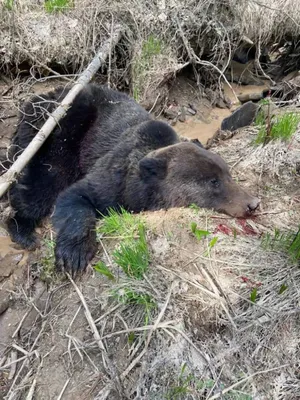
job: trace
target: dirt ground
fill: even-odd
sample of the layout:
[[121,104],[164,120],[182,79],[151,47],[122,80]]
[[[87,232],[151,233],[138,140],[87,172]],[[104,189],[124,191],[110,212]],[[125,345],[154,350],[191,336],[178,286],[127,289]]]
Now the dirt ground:
[[[119,279],[112,281],[89,268],[86,274],[75,281],[50,274],[52,260],[49,243],[54,235],[48,221],[40,232],[44,242],[42,248],[30,254],[15,248],[2,228],[0,243],[0,399],[65,399],[224,399],[228,400],[273,399],[291,400],[300,399],[299,351],[300,347],[299,292],[300,271],[284,252],[263,249],[261,242],[262,233],[273,233],[275,228],[285,231],[289,229],[296,230],[300,220],[300,205],[299,176],[294,171],[300,160],[300,135],[298,131],[291,143],[255,148],[251,143],[256,133],[255,127],[240,130],[233,138],[213,146],[212,150],[221,154],[230,166],[234,178],[263,201],[258,216],[250,220],[239,220],[209,211],[188,208],[142,214],[147,228],[147,240],[151,256],[151,266],[143,280],[136,281],[125,278],[110,258],[119,241],[102,238],[96,260],[103,260]],[[170,93],[170,104],[175,97],[183,107],[191,103],[198,113],[188,116],[184,122],[177,121],[175,128],[180,134],[206,142],[220,126],[222,118],[230,114],[230,110],[210,107],[209,102],[196,96],[194,88],[179,80]],[[57,84],[54,80],[42,84],[10,89],[8,84],[1,82],[0,125],[1,155],[5,155],[6,148],[16,127],[18,106],[15,99],[33,92],[49,90]],[[129,285],[140,293],[151,295],[156,305],[145,318],[145,310],[138,304],[121,304],[111,295],[112,291],[121,291]],[[191,222],[196,222],[199,228],[210,232],[208,237],[197,241],[191,230]],[[256,302],[251,301],[254,289],[257,293]],[[210,248],[212,238],[217,238],[216,244]]]

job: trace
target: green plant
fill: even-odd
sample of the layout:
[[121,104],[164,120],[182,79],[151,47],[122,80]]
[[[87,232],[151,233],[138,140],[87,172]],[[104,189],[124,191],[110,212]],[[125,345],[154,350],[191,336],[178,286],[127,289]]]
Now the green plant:
[[205,230],[201,230],[197,228],[197,223],[193,222],[191,224],[191,230],[192,232],[198,240],[200,240],[204,237],[207,237],[210,233],[210,232]]
[[65,10],[72,7],[73,5],[73,1],[71,0],[46,0],[45,3],[45,10],[49,13],[51,13]]
[[213,237],[209,243],[208,244],[208,248],[204,255],[207,257],[207,255],[208,257],[212,249],[216,244],[218,240],[218,237]]
[[46,282],[50,282],[54,280],[56,276],[55,263],[55,257],[54,253],[55,243],[53,240],[49,239],[45,239],[44,241],[45,249],[45,253],[43,257],[41,259],[41,265],[40,278],[41,280]]
[[5,8],[10,11],[13,10],[14,2],[14,0],[5,0],[4,5]]
[[140,223],[140,219],[136,216],[128,212],[123,208],[121,206],[120,211],[110,208],[107,215],[102,215],[103,218],[100,224],[97,228],[97,233],[102,234],[106,236],[120,237],[125,238],[131,238],[138,232],[138,228]]
[[264,144],[272,140],[281,140],[285,141],[289,140],[296,130],[300,121],[300,115],[296,113],[290,112],[280,116],[273,117],[268,127],[265,123],[265,120],[262,112],[259,112],[256,119],[256,123],[260,128],[257,136],[255,140],[255,144]]
[[[141,292],[138,292],[132,288],[128,287],[124,287],[117,290],[112,290],[113,297],[120,303],[127,305],[135,305],[141,307],[145,316],[145,324],[148,325],[150,318],[150,314],[153,309],[157,308],[157,304],[153,297],[149,294]],[[131,334],[128,339],[134,341],[134,335]]]
[[251,293],[250,295],[250,299],[252,303],[255,303],[257,299],[257,288],[254,288]]
[[178,400],[184,398],[183,395],[187,395],[190,391],[190,386],[193,380],[194,380],[194,376],[191,374],[185,375],[186,366],[185,362],[182,367],[179,375],[177,384],[169,389],[167,394],[166,395],[166,399],[169,400],[174,400],[172,399]]
[[279,251],[284,252],[288,254],[292,262],[299,262],[300,258],[300,227],[297,233],[289,231],[290,232],[282,232],[278,229],[275,229],[274,236],[268,233],[262,236],[261,243],[262,247],[268,250]]
[[95,266],[94,264],[94,269],[99,273],[105,276],[110,280],[115,280],[115,277],[106,265],[101,261],[99,261]]
[[125,240],[122,244],[121,242],[119,249],[115,250],[113,254],[114,261],[121,267],[127,276],[132,277],[136,279],[142,279],[144,274],[148,267],[150,259],[149,258],[149,253],[146,238],[145,229],[144,225],[140,223],[138,228],[139,232],[139,235],[138,239]]

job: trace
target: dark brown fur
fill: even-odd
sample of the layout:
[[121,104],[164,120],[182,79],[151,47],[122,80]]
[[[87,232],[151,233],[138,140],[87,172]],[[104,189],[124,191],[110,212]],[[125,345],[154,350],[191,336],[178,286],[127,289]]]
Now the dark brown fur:
[[[202,148],[200,143],[182,143],[174,130],[165,123],[153,120],[149,114],[130,98],[124,94],[101,86],[90,85],[78,95],[65,117],[23,172],[18,182],[10,191],[11,204],[16,212],[15,217],[8,221],[8,228],[12,239],[28,249],[36,247],[35,227],[56,205],[53,221],[57,236],[55,252],[57,267],[74,271],[83,270],[95,254],[96,248],[95,224],[97,218],[106,213],[109,207],[122,207],[135,212],[195,204],[201,207],[211,208],[239,217],[247,216],[257,208],[259,201],[242,190],[232,179],[226,164],[219,156]],[[36,133],[32,125],[41,126],[45,117],[44,109],[53,110],[54,103],[48,103],[66,94],[60,89],[53,93],[33,100],[25,105],[25,114],[14,140],[15,154],[20,148],[25,148]]]

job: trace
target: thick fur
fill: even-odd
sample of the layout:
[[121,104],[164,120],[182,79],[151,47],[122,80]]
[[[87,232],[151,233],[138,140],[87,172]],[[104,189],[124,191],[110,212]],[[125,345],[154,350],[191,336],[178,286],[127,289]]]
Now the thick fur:
[[[16,213],[14,218],[8,221],[8,229],[13,240],[27,248],[34,248],[37,244],[34,229],[41,220],[51,213],[52,207],[56,205],[53,221],[57,236],[55,252],[57,266],[75,272],[84,269],[96,252],[95,222],[100,215],[106,213],[108,208],[121,206],[135,212],[188,205],[194,203],[201,207],[213,208],[238,216],[245,216],[257,207],[258,200],[244,192],[232,179],[226,164],[220,157],[202,148],[201,143],[181,142],[174,130],[167,124],[152,119],[150,115],[133,100],[124,94],[104,87],[90,84],[78,95],[72,106],[38,153],[24,170],[17,184],[10,190],[10,202]],[[60,89],[42,97],[37,97],[25,105],[24,115],[13,143],[11,158],[27,146],[57,102],[65,96],[66,90]]]

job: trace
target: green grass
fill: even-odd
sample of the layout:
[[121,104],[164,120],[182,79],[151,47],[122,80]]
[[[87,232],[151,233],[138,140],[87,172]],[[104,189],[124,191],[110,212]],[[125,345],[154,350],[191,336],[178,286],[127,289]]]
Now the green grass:
[[120,244],[120,248],[114,251],[113,256],[114,261],[120,266],[127,276],[133,278],[138,279],[142,279],[144,274],[147,270],[150,262],[148,248],[146,239],[145,228],[143,224],[139,224],[139,238],[131,240],[126,240]]
[[205,230],[201,230],[197,228],[197,224],[196,222],[192,222],[191,225],[191,230],[195,237],[199,240],[210,235],[210,232]]
[[7,10],[12,11],[14,6],[14,0],[5,0],[4,5],[4,6]]
[[[137,291],[136,289],[127,286],[117,289],[112,289],[112,296],[117,302],[125,305],[134,306],[138,307],[142,312],[144,320],[144,325],[148,325],[151,318],[151,311],[157,309],[157,304],[154,298],[150,294],[143,292]],[[129,336],[129,340],[134,340],[135,336],[133,332]]]
[[[128,277],[136,279],[142,279],[144,274],[147,270],[149,265],[150,259],[146,237],[146,230],[145,226],[139,217],[128,212],[125,209],[121,208],[119,212],[113,209],[110,209],[107,216],[104,216],[99,227],[97,227],[97,234],[102,236],[104,238],[115,238],[120,240],[119,247],[113,252],[112,257],[113,261],[120,267]],[[114,279],[114,276],[109,269],[104,263],[100,262],[95,267],[96,270],[110,279]]]
[[[165,397],[166,400],[184,400],[192,398],[205,398],[211,390],[215,385],[215,381],[211,379],[202,380],[197,378],[193,373],[186,373],[186,364],[184,364],[175,385],[169,388]],[[233,390],[221,396],[225,400],[251,400],[254,398],[252,396],[245,393],[240,392],[237,390]],[[220,389],[224,389],[225,387],[223,383],[219,384]],[[189,396],[189,393],[195,395],[196,393],[199,397],[194,397]]]
[[276,228],[273,235],[268,233],[263,236],[261,242],[262,247],[268,250],[278,251],[287,253],[290,258],[292,262],[300,262],[300,227],[297,233],[293,232],[282,232]]
[[139,293],[133,289],[127,287],[120,289],[116,292],[115,293],[115,297],[119,300],[117,301],[123,304],[130,304],[141,305],[146,308],[144,309],[150,310],[156,307],[156,303],[152,296],[146,293]]
[[108,267],[101,261],[99,261],[95,266],[94,264],[94,269],[100,274],[105,276],[110,280],[115,280],[115,277]]
[[54,241],[49,239],[45,239],[44,242],[46,250],[45,249],[45,254],[41,259],[41,264],[40,279],[45,282],[49,283],[54,281],[56,279],[57,275],[55,267],[55,257],[54,253],[55,243]]
[[72,7],[73,5],[73,1],[71,0],[46,0],[44,4],[45,8],[45,9],[48,13],[52,13],[66,10],[67,9]]
[[123,238],[131,238],[138,233],[139,223],[140,225],[140,219],[136,216],[128,212],[123,208],[121,207],[119,212],[114,209],[110,208],[108,211],[108,215],[104,216],[98,228],[97,229],[97,233],[105,236],[109,236]]
[[261,144],[265,144],[272,140],[279,140],[288,141],[296,131],[300,120],[300,114],[291,112],[280,115],[273,117],[270,123],[270,129],[266,123],[264,115],[261,110],[256,117],[255,125],[259,126],[259,131],[257,136],[254,142],[257,145]]

